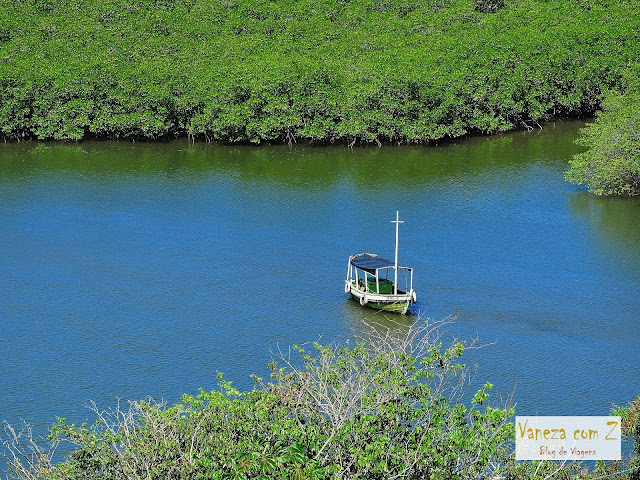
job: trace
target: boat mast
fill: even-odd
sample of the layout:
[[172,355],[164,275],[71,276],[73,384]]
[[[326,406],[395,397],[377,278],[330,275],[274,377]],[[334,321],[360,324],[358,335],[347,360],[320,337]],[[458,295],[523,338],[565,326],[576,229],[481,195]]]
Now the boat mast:
[[404,223],[403,221],[399,221],[399,210],[397,213],[396,220],[390,222],[396,224],[396,233],[395,256],[395,263],[394,272],[395,270],[394,279],[394,295],[397,295],[398,267],[398,228],[400,223]]

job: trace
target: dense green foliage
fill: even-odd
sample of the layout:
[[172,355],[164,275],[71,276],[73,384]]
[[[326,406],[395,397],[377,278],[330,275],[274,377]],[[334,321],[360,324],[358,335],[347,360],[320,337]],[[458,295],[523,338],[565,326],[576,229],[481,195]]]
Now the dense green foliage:
[[603,110],[598,116],[596,121],[583,129],[577,143],[588,148],[585,152],[575,155],[570,162],[570,168],[564,176],[572,182],[584,184],[593,192],[600,195],[640,195],[640,93],[628,93],[623,95],[609,95],[606,99]]
[[466,347],[458,341],[444,349],[428,327],[411,329],[410,335],[385,335],[352,347],[315,345],[311,353],[295,347],[301,354],[301,361],[291,362],[287,353],[280,358],[285,366],[272,362],[272,383],[264,384],[250,392],[240,393],[219,376],[220,390],[183,398],[181,403],[169,408],[149,402],[136,402],[106,413],[95,406],[97,421],[92,425],[72,426],[61,420],[53,428],[50,438],[54,443],[61,439],[72,442],[76,450],[65,462],[54,464],[42,449],[31,456],[20,450],[20,434],[4,444],[15,453],[12,462],[16,478],[69,479],[177,479],[262,478],[463,479],[490,476],[503,466],[512,452],[513,424],[507,422],[514,410],[488,407],[488,383],[463,403],[458,401],[464,393],[468,378],[459,359]]
[[633,442],[633,455],[624,467],[628,474],[629,480],[640,480],[640,394],[627,406],[616,408],[612,413],[613,415],[620,416],[622,421],[622,433],[627,439]]
[[[268,384],[256,377],[253,391],[240,392],[218,374],[219,391],[202,392],[197,396],[184,395],[180,403],[171,407],[150,401],[131,402],[106,411],[93,404],[95,423],[75,426],[60,418],[50,431],[48,448],[34,437],[28,425],[20,432],[5,424],[4,452],[9,458],[10,476],[19,480],[238,479],[448,479],[501,478],[508,480],[572,480],[614,477],[626,480],[640,479],[640,397],[612,413],[622,417],[622,434],[635,441],[635,454],[626,462],[599,462],[592,472],[585,471],[581,462],[516,462],[513,453],[513,407],[497,408],[487,405],[492,385],[488,382],[473,395],[469,395],[469,371],[461,362],[462,354],[476,345],[455,341],[443,349],[437,324],[421,323],[399,331],[375,332],[354,346],[314,344],[311,351],[295,346],[270,364],[271,380]],[[74,451],[62,462],[54,461],[56,448],[62,441],[72,444]],[[292,351],[298,351],[299,359],[291,360]]]
[[154,138],[188,134],[199,138],[257,142],[273,141],[418,142],[532,126],[552,115],[590,115],[597,109],[603,91],[620,86],[621,68],[640,59],[640,3],[603,0],[277,0],[0,0],[0,134],[6,138],[79,139],[89,136]]

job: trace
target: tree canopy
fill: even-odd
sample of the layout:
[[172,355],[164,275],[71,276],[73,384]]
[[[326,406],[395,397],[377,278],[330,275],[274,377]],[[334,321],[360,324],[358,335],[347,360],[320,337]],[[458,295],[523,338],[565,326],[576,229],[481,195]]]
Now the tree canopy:
[[577,143],[588,148],[586,151],[575,156],[570,162],[570,168],[564,176],[570,181],[586,185],[591,191],[599,195],[640,195],[640,94],[635,93],[613,94],[607,97],[601,113],[599,113],[595,122],[582,129]]
[[535,126],[538,122],[559,115],[591,115],[598,108],[603,91],[620,87],[622,67],[636,62],[640,53],[640,3],[600,0],[427,0],[173,0],[1,0],[0,5],[0,134],[6,138],[81,139],[90,136],[117,138],[155,138],[190,135],[203,139],[250,142],[421,142]]

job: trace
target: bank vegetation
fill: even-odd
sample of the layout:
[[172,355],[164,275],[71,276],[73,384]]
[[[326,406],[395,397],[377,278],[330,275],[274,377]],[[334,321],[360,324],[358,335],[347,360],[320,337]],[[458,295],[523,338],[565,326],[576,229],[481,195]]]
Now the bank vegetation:
[[640,3],[595,0],[131,0],[2,0],[0,8],[0,135],[6,139],[163,138],[186,135],[203,140],[263,143],[267,142],[422,143],[480,133],[537,127],[546,119],[561,116],[591,116],[600,106],[604,93],[621,89],[625,69],[640,59]]

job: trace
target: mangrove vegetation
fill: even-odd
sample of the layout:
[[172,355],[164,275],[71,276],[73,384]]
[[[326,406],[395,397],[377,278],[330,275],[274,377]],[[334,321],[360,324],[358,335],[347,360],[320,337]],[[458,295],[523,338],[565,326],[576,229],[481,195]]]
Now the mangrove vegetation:
[[576,143],[588,148],[585,152],[575,155],[570,162],[570,169],[565,173],[565,178],[575,183],[584,184],[593,192],[599,195],[619,195],[632,196],[640,194],[640,89],[631,86],[622,94],[610,93],[605,99],[602,111],[598,113],[596,121],[583,128]]
[[187,135],[199,139],[263,143],[267,142],[420,143],[458,137],[471,133],[491,133],[517,128],[536,128],[543,120],[560,116],[592,116],[607,92],[622,92],[629,67],[640,58],[640,3],[599,0],[277,0],[2,0],[0,11],[0,135],[6,139],[161,138]]

